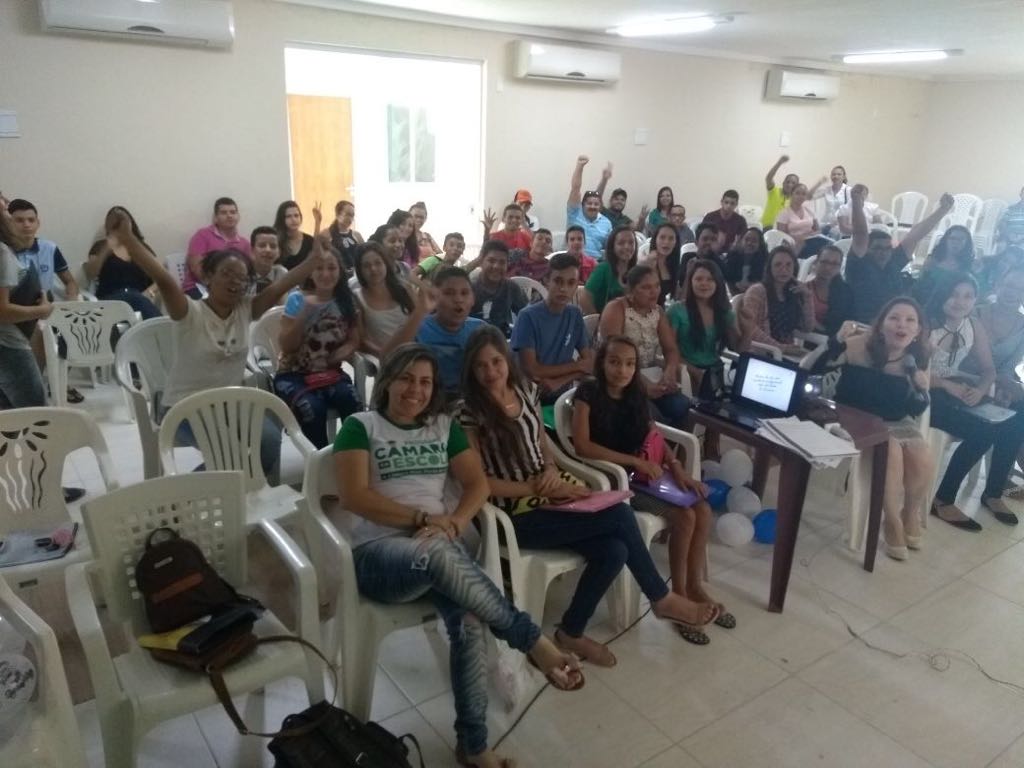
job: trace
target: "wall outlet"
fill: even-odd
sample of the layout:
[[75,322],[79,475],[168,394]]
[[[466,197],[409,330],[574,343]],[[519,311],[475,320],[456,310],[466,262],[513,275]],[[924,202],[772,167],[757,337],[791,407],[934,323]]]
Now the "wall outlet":
[[791,135],[789,131],[783,131],[780,133],[779,144],[779,148],[786,148],[790,146],[791,139]]

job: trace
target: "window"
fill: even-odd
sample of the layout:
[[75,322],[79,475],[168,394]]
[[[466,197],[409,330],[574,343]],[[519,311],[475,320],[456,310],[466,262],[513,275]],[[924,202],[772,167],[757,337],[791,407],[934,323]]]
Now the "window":
[[390,182],[435,182],[435,158],[436,140],[429,123],[427,109],[422,107],[413,108],[397,105],[387,105],[388,142],[388,176]]

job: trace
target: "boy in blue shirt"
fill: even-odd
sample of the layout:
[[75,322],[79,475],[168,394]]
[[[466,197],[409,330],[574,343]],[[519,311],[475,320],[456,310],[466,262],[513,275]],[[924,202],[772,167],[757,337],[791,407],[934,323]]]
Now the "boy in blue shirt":
[[19,198],[11,201],[7,207],[16,235],[27,245],[14,253],[21,265],[26,268],[31,264],[35,264],[39,276],[41,288],[48,293],[52,291],[55,274],[64,286],[66,300],[79,300],[79,288],[69,269],[68,265],[58,246],[52,241],[39,239],[37,235],[40,225],[37,209],[31,202]]
[[530,305],[520,313],[513,328],[511,347],[517,353],[522,371],[540,386],[542,404],[554,403],[559,394],[581,377],[592,373],[593,357],[580,308],[572,304],[579,282],[579,262],[573,255],[565,253],[550,258],[547,300]]

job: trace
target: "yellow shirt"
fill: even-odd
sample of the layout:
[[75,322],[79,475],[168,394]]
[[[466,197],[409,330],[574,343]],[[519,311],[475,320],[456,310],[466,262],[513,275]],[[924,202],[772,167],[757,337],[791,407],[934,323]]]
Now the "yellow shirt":
[[780,187],[777,185],[767,192],[767,197],[761,221],[763,229],[767,229],[773,227],[778,215],[787,203],[787,198],[784,196]]

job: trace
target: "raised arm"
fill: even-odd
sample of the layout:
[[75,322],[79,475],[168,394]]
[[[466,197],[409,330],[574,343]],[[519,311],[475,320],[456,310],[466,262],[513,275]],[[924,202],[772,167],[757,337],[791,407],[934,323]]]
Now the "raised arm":
[[128,252],[131,259],[153,282],[159,291],[168,314],[174,320],[182,320],[188,313],[188,301],[177,280],[138,239],[133,233],[129,219],[124,213],[115,209],[108,216],[105,224],[107,236],[124,247]]
[[571,206],[575,206],[581,204],[582,198],[582,178],[583,170],[590,158],[585,155],[580,155],[577,159],[576,164],[571,177],[569,194],[567,204]]
[[257,319],[265,312],[277,304],[284,295],[294,288],[303,284],[312,274],[319,259],[324,258],[330,246],[329,233],[325,231],[314,238],[314,245],[312,253],[296,267],[274,282],[253,298],[251,303],[253,320]]
[[868,190],[863,184],[857,184],[850,190],[850,199],[852,234],[852,240],[849,252],[849,256],[861,257],[866,254],[868,242],[868,226],[864,211],[864,205]]
[[601,178],[595,190],[599,196],[603,206],[604,202],[604,193],[608,182],[612,176],[612,163],[608,162],[606,166],[602,171]]
[[829,180],[829,176],[821,176],[808,190],[808,197],[811,198],[816,197],[820,188],[823,194],[825,190],[821,187]]
[[909,258],[913,259],[913,254],[918,244],[941,220],[954,206],[954,198],[948,193],[944,193],[940,199],[937,209],[932,213],[913,226],[899,243]]
[[381,359],[386,356],[400,345],[414,341],[421,324],[426,316],[433,310],[435,303],[435,295],[434,288],[426,283],[419,283],[415,292],[415,301],[414,308],[402,326],[398,328],[380,351]]
[[775,175],[781,166],[790,160],[789,155],[782,155],[768,171],[765,178],[766,189],[769,191],[775,187]]

